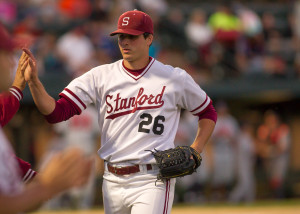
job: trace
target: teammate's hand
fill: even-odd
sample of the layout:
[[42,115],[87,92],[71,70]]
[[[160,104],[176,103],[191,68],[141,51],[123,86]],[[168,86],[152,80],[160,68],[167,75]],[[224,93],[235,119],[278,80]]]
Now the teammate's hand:
[[24,73],[27,66],[28,62],[27,62],[29,58],[27,54],[23,51],[18,63],[18,65],[15,77],[12,85],[20,89],[21,91],[24,90],[26,83],[24,76]]
[[77,187],[82,185],[86,183],[90,175],[92,166],[92,160],[85,157],[80,149],[74,148],[57,154],[53,156],[53,157],[45,167],[40,172],[36,179],[38,183],[39,181],[48,193],[49,197],[52,197],[58,193],[73,187]]
[[25,48],[23,48],[23,50],[26,54],[27,58],[26,59],[26,67],[24,73],[24,77],[26,82],[30,81],[34,81],[38,79],[37,65],[35,57],[33,55],[29,49]]

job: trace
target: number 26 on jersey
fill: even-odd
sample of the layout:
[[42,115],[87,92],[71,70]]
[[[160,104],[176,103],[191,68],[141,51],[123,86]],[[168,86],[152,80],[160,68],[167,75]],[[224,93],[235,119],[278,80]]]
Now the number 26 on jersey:
[[[140,123],[139,124],[138,132],[150,133],[151,129],[153,133],[157,135],[161,135],[164,131],[164,127],[163,122],[165,121],[165,117],[161,115],[156,116],[155,119],[151,114],[147,113],[143,113],[142,115],[141,113],[140,119],[142,119]],[[153,123],[153,118],[154,120],[154,122]]]

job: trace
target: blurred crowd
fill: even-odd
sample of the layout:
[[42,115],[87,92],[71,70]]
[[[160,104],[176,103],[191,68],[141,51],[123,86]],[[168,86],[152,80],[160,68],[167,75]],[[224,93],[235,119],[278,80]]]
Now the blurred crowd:
[[186,69],[200,83],[208,83],[226,78],[232,78],[251,75],[261,75],[281,77],[298,77],[300,72],[299,58],[300,54],[298,13],[299,1],[292,1],[288,3],[275,4],[261,3],[247,6],[245,1],[217,1],[212,4],[200,4],[195,1],[178,1],[154,0],[150,2],[145,0],[30,0],[26,1],[18,0],[0,0],[0,19],[10,30],[20,45],[29,47],[38,59],[40,75],[57,73],[72,77],[78,76],[96,65],[112,62],[120,58],[120,56],[115,38],[109,37],[109,33],[114,29],[120,14],[128,10],[136,9],[144,11],[151,15],[154,21],[155,30],[155,40],[151,48],[151,55],[161,61]]
[[[196,174],[178,179],[179,190],[178,195],[178,201],[191,202],[213,202],[218,201],[234,203],[246,202],[251,203],[258,199],[267,198],[279,199],[287,197],[286,192],[286,180],[289,168],[291,141],[290,127],[284,122],[277,112],[270,110],[265,111],[261,116],[259,112],[248,112],[242,116],[242,119],[235,118],[231,113],[229,108],[225,102],[221,101],[216,104],[216,109],[218,113],[218,121],[211,140],[206,147],[202,155],[203,159],[201,167]],[[183,114],[175,141],[175,145],[190,145],[197,131],[197,118],[189,114]]]
[[[268,10],[264,10],[247,5],[245,1],[217,1],[211,4],[201,4],[197,1],[143,0],[0,0],[0,20],[10,31],[20,46],[29,47],[36,57],[40,76],[46,78],[51,75],[65,77],[70,80],[99,65],[112,62],[121,58],[116,39],[108,35],[116,28],[118,16],[127,10],[138,9],[150,14],[154,22],[154,41],[150,49],[150,55],[167,64],[181,67],[191,74],[199,84],[208,84],[229,78],[249,77],[300,78],[300,72],[300,17],[300,4],[297,0],[292,3],[281,3],[279,7],[267,6]],[[177,201],[194,202],[222,200],[233,202],[252,202],[257,198],[258,172],[262,173],[266,183],[262,185],[273,198],[285,197],[284,184],[288,168],[290,141],[290,129],[275,112],[266,111],[262,117],[256,116],[256,120],[242,120],[233,116],[225,102],[217,102],[216,107],[218,114],[218,122],[214,133],[203,154],[203,161],[199,172],[178,180]],[[32,105],[28,108],[23,107],[9,125],[10,136],[13,142],[23,141],[16,149],[18,154],[30,147],[30,152],[26,159],[35,165],[46,162],[52,151],[70,146],[69,143],[87,142],[83,147],[90,156],[95,150],[97,137],[92,121],[95,116],[85,116],[55,128],[45,123],[38,112],[32,111]],[[190,145],[197,130],[197,118],[183,112],[176,139],[176,145]],[[96,181],[92,179],[84,192],[71,194],[82,203],[81,208],[90,208],[94,199],[91,195],[97,195]],[[60,200],[50,202],[49,207],[60,207],[67,197],[61,196]],[[79,138],[79,130],[86,131]],[[243,118],[250,118],[246,112]],[[86,200],[78,199],[85,196]]]

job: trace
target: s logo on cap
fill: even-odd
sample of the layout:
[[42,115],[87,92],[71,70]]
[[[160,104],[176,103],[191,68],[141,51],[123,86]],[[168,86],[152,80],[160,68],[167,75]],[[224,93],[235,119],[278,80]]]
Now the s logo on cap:
[[126,26],[130,23],[129,22],[130,17],[124,17],[123,19],[122,26]]
[[118,34],[140,35],[146,32],[152,34],[153,34],[153,23],[151,17],[145,13],[141,11],[134,10],[132,11],[128,11],[124,13],[119,17],[118,22],[118,29],[109,34],[112,36]]

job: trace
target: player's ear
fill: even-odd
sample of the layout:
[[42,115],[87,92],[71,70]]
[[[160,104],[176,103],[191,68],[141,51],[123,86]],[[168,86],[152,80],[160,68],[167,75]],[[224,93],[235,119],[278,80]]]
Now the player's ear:
[[149,34],[146,39],[148,47],[149,46],[150,47],[153,41],[153,35],[151,34]]

